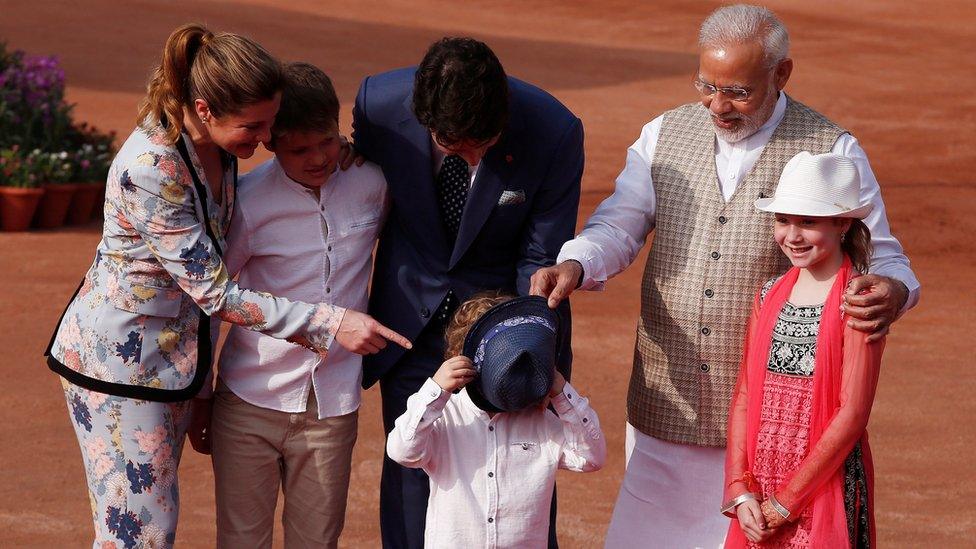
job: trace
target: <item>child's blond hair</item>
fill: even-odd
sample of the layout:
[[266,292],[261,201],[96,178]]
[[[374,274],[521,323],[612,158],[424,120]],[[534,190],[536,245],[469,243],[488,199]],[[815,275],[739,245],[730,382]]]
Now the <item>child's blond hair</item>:
[[471,326],[487,311],[497,305],[510,300],[516,296],[500,290],[490,290],[477,293],[458,307],[453,316],[445,332],[446,347],[445,352],[445,359],[460,355],[463,349],[464,341]]

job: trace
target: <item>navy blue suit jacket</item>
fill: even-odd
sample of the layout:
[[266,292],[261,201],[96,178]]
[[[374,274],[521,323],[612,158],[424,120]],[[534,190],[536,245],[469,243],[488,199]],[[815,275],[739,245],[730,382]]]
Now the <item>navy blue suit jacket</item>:
[[[436,197],[429,131],[419,123],[411,109],[415,66],[368,77],[361,84],[354,107],[353,136],[357,150],[381,167],[388,183],[392,209],[379,240],[368,312],[385,325],[412,340],[418,336],[450,289],[462,302],[480,290],[501,289],[527,294],[531,275],[542,266],[553,265],[562,244],[574,236],[584,159],[582,122],[563,105],[545,91],[514,78],[509,77],[510,103],[508,124],[497,143],[485,154],[466,202],[456,242],[451,246],[441,220]],[[369,387],[395,365],[405,350],[392,343],[378,354],[367,357],[364,365],[363,387]],[[564,310],[566,334],[560,369],[569,374],[569,310]],[[504,191],[517,202],[524,193],[524,202],[499,205]]]

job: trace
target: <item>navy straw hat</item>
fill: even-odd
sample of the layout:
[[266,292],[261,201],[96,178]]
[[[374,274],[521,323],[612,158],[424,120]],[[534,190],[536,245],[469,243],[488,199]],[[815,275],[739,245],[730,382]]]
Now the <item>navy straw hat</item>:
[[525,296],[506,301],[486,311],[469,330],[463,345],[463,354],[473,360],[478,376],[466,386],[469,396],[478,407],[491,412],[510,412],[522,410],[542,401],[551,389],[561,341],[560,316],[548,306],[546,299],[538,296]]

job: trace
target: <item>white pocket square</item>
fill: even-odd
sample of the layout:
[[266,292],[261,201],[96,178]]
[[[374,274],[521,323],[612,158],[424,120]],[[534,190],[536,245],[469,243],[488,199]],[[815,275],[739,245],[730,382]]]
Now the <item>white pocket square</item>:
[[526,199],[525,190],[519,189],[517,190],[504,190],[500,197],[497,204],[501,206],[515,205],[523,203]]

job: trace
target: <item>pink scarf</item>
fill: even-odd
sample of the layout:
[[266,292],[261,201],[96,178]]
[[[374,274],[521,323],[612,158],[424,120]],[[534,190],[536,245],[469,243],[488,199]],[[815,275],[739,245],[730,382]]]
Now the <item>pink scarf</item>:
[[[844,361],[843,337],[845,327],[840,308],[844,291],[854,272],[850,261],[846,256],[825,302],[817,340],[813,386],[813,395],[808,448],[812,451],[839,408]],[[791,293],[801,271],[794,267],[776,282],[768,292],[759,311],[757,324],[752,331],[752,340],[748,341],[745,367],[748,383],[746,447],[749,470],[753,469],[761,416],[765,379],[773,330],[781,310]],[[843,467],[817,472],[811,484],[821,486],[813,495],[810,503],[813,511],[812,539],[818,547],[849,547],[849,542],[843,492]],[[734,519],[725,547],[744,547],[747,541]],[[870,455],[865,434],[861,439],[868,478],[872,478]],[[791,513],[798,514],[802,509],[791,509]]]

